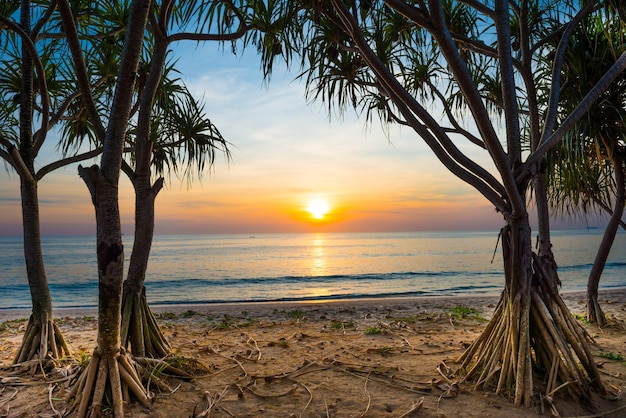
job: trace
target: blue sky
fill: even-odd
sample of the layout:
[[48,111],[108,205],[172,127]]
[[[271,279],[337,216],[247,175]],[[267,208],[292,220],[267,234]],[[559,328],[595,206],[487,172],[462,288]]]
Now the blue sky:
[[[350,110],[343,118],[330,117],[321,103],[306,104],[303,83],[294,80],[296,71],[289,73],[280,64],[275,70],[268,85],[264,82],[254,51],[250,49],[242,58],[218,51],[215,44],[202,47],[188,44],[176,47],[182,79],[196,96],[204,98],[207,114],[231,145],[233,161],[229,164],[218,155],[214,168],[188,189],[186,181],[172,177],[157,199],[156,233],[247,233],[280,232],[443,230],[499,230],[503,220],[480,195],[448,172],[412,130],[392,127],[387,138],[377,121],[368,126]],[[43,234],[95,234],[94,216],[88,193],[78,176],[74,165],[47,176],[39,185]],[[19,183],[16,174],[0,173],[0,200],[4,209],[0,212],[0,234],[21,234]],[[129,180],[122,178],[120,201],[124,233],[133,233],[133,195]],[[331,210],[323,220],[313,219],[305,209],[312,199],[326,199]],[[41,163],[56,156],[51,138],[42,153]],[[485,151],[473,151],[473,157],[490,166]],[[558,222],[555,227],[573,227],[584,223]]]

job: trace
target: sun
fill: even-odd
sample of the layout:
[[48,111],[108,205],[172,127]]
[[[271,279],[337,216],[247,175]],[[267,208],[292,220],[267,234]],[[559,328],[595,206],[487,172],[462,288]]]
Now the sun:
[[315,219],[323,219],[326,214],[328,213],[330,208],[328,203],[321,199],[315,199],[308,202],[307,210],[311,215]]

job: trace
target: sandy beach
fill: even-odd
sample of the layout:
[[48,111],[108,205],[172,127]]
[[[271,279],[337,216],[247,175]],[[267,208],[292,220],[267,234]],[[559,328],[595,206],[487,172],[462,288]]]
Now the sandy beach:
[[[557,394],[553,403],[538,393],[532,408],[516,408],[504,397],[474,388],[446,370],[446,365],[455,370],[454,361],[484,328],[498,300],[498,295],[350,300],[298,303],[262,303],[156,306],[152,307],[182,366],[194,374],[192,379],[169,377],[159,384],[151,379],[149,389],[154,398],[151,411],[134,404],[126,407],[127,417],[188,417],[193,416],[234,417],[408,417],[505,416],[509,417],[546,416],[626,416],[626,401],[620,397],[625,388],[626,357],[626,289],[601,291],[601,303],[611,322],[603,329],[580,322],[596,341],[592,348],[613,399],[595,398],[597,410],[589,411]],[[0,417],[72,416],[71,406],[64,401],[74,374],[78,369],[77,360],[65,361],[45,376],[17,374],[10,364],[22,337],[29,311],[0,310]],[[57,309],[55,316],[77,359],[89,355],[95,346],[97,323],[95,319],[96,309]],[[573,314],[584,314],[584,292],[562,294]]]

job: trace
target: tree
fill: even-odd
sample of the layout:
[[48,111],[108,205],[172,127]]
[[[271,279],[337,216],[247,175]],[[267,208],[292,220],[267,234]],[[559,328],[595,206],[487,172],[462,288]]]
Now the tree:
[[119,198],[118,185],[124,143],[130,116],[137,70],[143,44],[143,39],[152,2],[148,0],[134,0],[130,7],[114,94],[106,131],[101,121],[89,88],[90,84],[74,14],[67,0],[59,0],[58,5],[66,38],[87,112],[98,136],[102,137],[103,149],[100,166],[94,165],[88,168],[79,167],[79,173],[90,191],[96,214],[98,281],[99,285],[97,346],[87,368],[76,385],[74,393],[80,393],[78,416],[85,417],[90,406],[92,416],[102,416],[102,403],[106,391],[110,393],[113,415],[117,417],[123,417],[123,401],[127,400],[129,391],[145,406],[149,407],[149,399],[129,358],[123,350],[120,341],[121,305],[124,255],[118,202]]
[[[102,150],[97,148],[90,151],[73,153],[50,163],[36,170],[35,165],[43,145],[49,141],[49,133],[52,129],[73,123],[75,119],[70,110],[80,99],[80,93],[76,90],[72,74],[59,52],[60,45],[53,35],[55,4],[32,3],[28,0],[17,2],[6,2],[1,6],[0,18],[4,31],[2,46],[2,66],[0,70],[0,93],[3,99],[0,103],[0,155],[18,174],[20,181],[23,224],[24,254],[32,304],[32,312],[20,347],[14,361],[19,363],[35,359],[57,359],[70,353],[68,346],[53,317],[52,304],[45,268],[40,235],[38,185],[45,175],[61,167],[97,156]],[[19,25],[14,21],[13,17],[19,18]],[[32,130],[38,122],[38,129]]]
[[[592,209],[607,211],[610,216],[588,277],[587,296],[587,320],[602,326],[606,324],[606,318],[598,300],[599,281],[619,226],[624,211],[626,166],[625,134],[626,118],[626,79],[623,75],[607,91],[603,93],[585,117],[580,120],[568,134],[562,144],[551,151],[549,167],[552,205],[559,211],[581,215]],[[624,50],[623,22],[617,10],[608,10],[606,14],[589,18],[578,28],[568,49],[562,70],[564,79],[562,107],[566,111],[573,109],[590,87],[599,80]]]
[[[187,33],[183,31],[191,22],[202,19],[205,15],[201,9],[202,3],[189,2],[184,6],[177,6],[173,0],[162,1],[159,11],[150,17],[152,29],[146,58],[138,73],[140,79],[137,123],[131,131],[135,146],[134,161],[123,163],[122,168],[130,179],[135,191],[135,237],[127,278],[124,283],[123,302],[122,342],[124,346],[130,345],[133,353],[140,356],[161,357],[169,355],[169,344],[161,332],[146,300],[144,283],[154,231],[154,211],[155,199],[163,185],[164,168],[185,166],[186,173],[190,174],[189,165],[195,165],[200,174],[205,167],[213,164],[216,150],[221,149],[229,156],[227,143],[209,119],[203,116],[200,105],[184,87],[163,77],[174,70],[166,65],[167,54],[171,43],[184,40],[214,40],[223,41],[234,40],[244,36],[249,28],[237,9],[226,3],[225,7],[209,10],[209,16],[222,21],[224,13],[237,14],[240,27],[232,33],[203,33],[197,30]],[[152,184],[152,167],[160,176]],[[171,35],[171,27],[176,27],[179,31]]]
[[[542,179],[544,156],[589,109],[594,101],[626,67],[626,55],[622,55],[568,114],[560,117],[560,76],[565,48],[582,18],[596,11],[603,4],[589,1],[581,9],[566,1],[553,3],[497,0],[490,2],[442,0],[407,2],[393,0],[348,2],[328,1],[302,1],[310,30],[303,62],[309,96],[326,101],[330,110],[354,107],[370,118],[378,112],[382,123],[397,123],[408,127],[416,132],[448,170],[482,194],[503,216],[505,225],[501,230],[505,277],[504,291],[490,323],[459,360],[466,380],[473,379],[478,387],[494,386],[497,393],[510,392],[515,404],[530,405],[535,383],[546,382],[540,392],[551,393],[561,386],[574,398],[589,402],[592,388],[605,392],[582,329],[569,312],[558,292],[559,280],[555,273],[550,247],[547,207]],[[532,251],[527,195],[530,182],[536,182],[541,248],[539,255]],[[549,78],[535,76],[542,57],[553,53],[552,70]],[[494,166],[482,166],[463,150],[473,145],[476,153],[489,156]],[[557,32],[548,30],[554,22],[560,22]],[[558,39],[556,49],[547,41]],[[543,106],[540,97],[550,97]]]
[[[105,144],[100,167],[79,168],[79,173],[89,188],[96,211],[99,282],[98,344],[88,368],[72,391],[80,396],[79,416],[84,416],[90,406],[92,414],[100,414],[105,391],[110,391],[115,416],[123,414],[121,386],[126,385],[144,405],[148,405],[148,399],[130,360],[123,347],[130,338],[132,349],[147,355],[163,355],[168,349],[167,342],[162,338],[147,306],[143,286],[154,226],[154,200],[162,185],[162,177],[152,183],[151,165],[162,175],[165,166],[182,164],[189,171],[189,164],[197,164],[199,171],[213,162],[215,148],[226,143],[212,124],[203,116],[198,103],[184,88],[174,86],[163,77],[168,47],[171,43],[183,40],[203,41],[216,40],[224,42],[243,38],[246,43],[255,43],[263,53],[266,43],[273,47],[276,37],[267,42],[268,35],[274,36],[281,25],[267,26],[282,18],[279,8],[269,13],[263,2],[182,2],[179,6],[172,0],[146,5],[138,1],[131,3],[128,21],[120,18],[120,27],[126,33],[116,86],[108,114],[103,116],[88,88],[89,75],[85,68],[80,39],[73,17],[74,13],[66,0],[60,0],[59,6],[68,43],[76,70],[81,91],[85,95],[84,106],[95,140]],[[128,304],[124,306],[123,340],[121,344],[121,280],[123,257],[119,220],[117,184],[121,168],[128,174],[136,191],[136,234],[125,294]],[[135,152],[130,164],[121,157],[125,137],[135,141]],[[143,28],[140,32],[138,20],[133,19],[140,9],[149,6],[149,11],[145,17],[150,23],[147,33],[145,21],[141,18]],[[144,66],[138,57],[143,45],[147,45]],[[197,22],[192,32],[185,32],[193,21]],[[170,25],[181,32],[168,34]],[[106,133],[101,120],[109,121]],[[270,58],[279,53],[273,49]],[[174,101],[167,92],[174,92]],[[93,31],[86,22],[87,32]],[[141,328],[152,327],[147,333]],[[211,32],[216,27],[218,34]]]

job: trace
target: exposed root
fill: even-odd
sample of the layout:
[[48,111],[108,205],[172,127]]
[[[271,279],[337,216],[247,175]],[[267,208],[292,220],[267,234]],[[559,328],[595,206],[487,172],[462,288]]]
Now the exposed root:
[[133,355],[140,357],[144,357],[161,358],[167,356],[171,350],[171,346],[161,331],[155,318],[148,305],[145,294],[145,287],[143,287],[141,292],[124,291],[122,306],[121,340],[124,347],[129,347]]
[[590,323],[595,324],[600,327],[607,325],[607,320],[606,316],[601,307],[599,303],[597,292],[594,296],[588,293],[587,296],[587,319]]
[[113,405],[109,405],[113,411],[114,416],[124,416],[123,404],[130,402],[131,395],[145,407],[150,408],[151,402],[140,380],[133,363],[124,350],[114,355],[107,355],[101,356],[96,349],[87,367],[70,392],[70,397],[75,396],[75,403],[79,402],[77,416],[81,418],[89,416],[93,417],[102,416],[104,399],[109,400]]
[[55,359],[70,355],[70,350],[58,326],[54,323],[54,319],[45,311],[39,315],[31,314],[21,345],[14,360],[14,364],[23,363],[32,360]]
[[515,393],[510,393],[516,405],[530,406],[534,384],[544,393],[551,394],[559,390],[565,390],[573,398],[589,406],[591,387],[604,395],[605,391],[595,363],[587,345],[588,335],[572,316],[559,294],[549,285],[539,259],[533,254],[535,276],[532,287],[526,294],[520,293],[512,300],[505,290],[492,319],[481,335],[458,360],[461,364],[461,370],[467,371],[462,381],[473,381],[477,388],[495,386],[497,393],[504,393],[514,388]]

